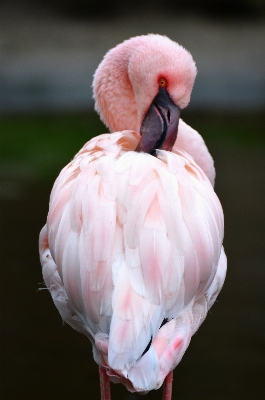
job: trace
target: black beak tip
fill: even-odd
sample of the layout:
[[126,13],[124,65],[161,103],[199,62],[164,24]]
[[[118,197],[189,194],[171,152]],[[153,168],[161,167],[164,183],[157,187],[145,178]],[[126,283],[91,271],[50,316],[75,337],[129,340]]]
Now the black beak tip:
[[155,149],[162,149],[170,151],[175,143],[177,135],[180,112],[180,108],[172,101],[165,88],[161,88],[151,104],[146,114],[140,129],[141,139],[135,151],[150,153],[149,154],[156,156],[156,152]]

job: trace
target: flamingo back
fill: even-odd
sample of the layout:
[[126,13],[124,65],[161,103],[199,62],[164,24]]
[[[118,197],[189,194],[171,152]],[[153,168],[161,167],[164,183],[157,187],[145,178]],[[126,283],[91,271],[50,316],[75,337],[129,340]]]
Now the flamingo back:
[[112,381],[122,383],[131,391],[146,392],[160,387],[166,375],[178,364],[189,344],[192,334],[197,330],[222,287],[226,269],[226,258],[222,248],[223,234],[223,213],[220,203],[206,174],[184,150],[175,147],[172,152],[157,150],[157,158],[145,153],[133,152],[139,140],[139,134],[131,130],[98,136],[87,143],[59,175],[52,191],[47,222],[40,235],[40,252],[45,282],[63,319],[75,329],[87,335],[93,344],[94,357],[98,364],[105,367]]

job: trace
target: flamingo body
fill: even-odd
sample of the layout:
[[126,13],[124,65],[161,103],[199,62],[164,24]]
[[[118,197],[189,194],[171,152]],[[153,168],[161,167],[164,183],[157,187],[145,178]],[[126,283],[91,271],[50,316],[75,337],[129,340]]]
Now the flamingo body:
[[[61,172],[52,190],[47,222],[40,234],[40,253],[44,280],[63,319],[76,330],[88,336],[92,343],[94,357],[99,366],[104,368],[112,381],[123,383],[129,391],[147,392],[160,387],[166,377],[180,361],[189,344],[191,337],[201,324],[222,287],[226,271],[226,257],[222,247],[223,235],[223,211],[213,188],[215,173],[212,159],[200,135],[180,119],[177,140],[171,151],[156,149],[156,157],[149,154],[135,151],[140,140],[140,124],[157,90],[157,86],[153,89],[151,82],[163,75],[170,83],[168,89],[173,99],[184,107],[188,102],[196,72],[195,66],[189,53],[177,44],[159,35],[149,35],[125,42],[109,52],[95,74],[94,87],[97,108],[102,118],[114,133],[101,135],[90,140]],[[160,58],[156,55],[154,66],[147,62],[148,73],[144,73],[145,55],[140,52],[147,40],[149,45],[147,53],[160,48],[165,52],[173,52],[170,57],[171,63],[180,58],[183,65],[174,72],[174,68],[162,62],[162,71],[157,66]],[[146,96],[140,91],[140,86],[152,88]],[[113,75],[120,85],[120,92],[113,83]],[[184,73],[191,62],[190,74]],[[138,65],[142,59],[142,70]],[[169,80],[174,74],[174,82]]]

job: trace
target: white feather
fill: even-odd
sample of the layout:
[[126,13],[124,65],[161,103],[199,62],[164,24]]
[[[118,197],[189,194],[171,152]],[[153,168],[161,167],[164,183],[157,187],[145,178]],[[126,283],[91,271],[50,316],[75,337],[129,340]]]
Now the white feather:
[[[226,258],[221,246],[223,238],[223,215],[221,206],[206,175],[195,163],[191,156],[179,149],[172,153],[159,150],[157,158],[131,151],[132,146],[136,147],[139,137],[133,132],[126,131],[100,136],[87,143],[70,164],[60,174],[51,194],[50,208],[47,223],[40,236],[40,249],[44,280],[63,319],[77,330],[87,335],[92,340],[94,359],[106,368],[111,379],[116,382],[122,382],[131,391],[147,391],[161,386],[166,375],[181,359],[190,341],[192,334],[197,330],[222,287],[226,270]],[[160,329],[163,318],[170,320]],[[148,351],[142,356],[151,339],[152,343]]]

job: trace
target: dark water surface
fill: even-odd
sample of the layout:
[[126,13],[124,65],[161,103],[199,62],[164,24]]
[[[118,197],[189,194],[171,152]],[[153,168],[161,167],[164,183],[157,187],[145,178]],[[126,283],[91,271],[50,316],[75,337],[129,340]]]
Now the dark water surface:
[[[265,400],[265,214],[265,149],[234,148],[216,145],[212,150],[217,170],[217,180],[216,189],[225,211],[225,248],[228,258],[228,274],[223,290],[204,323],[192,340],[186,354],[174,373],[173,400],[209,399],[218,400]],[[1,376],[2,380],[1,399],[6,400],[34,399],[63,400],[100,399],[98,369],[93,360],[90,343],[86,338],[69,327],[64,326],[47,290],[37,291],[43,281],[38,255],[38,234],[45,221],[52,182],[42,184],[32,184],[21,188],[20,196],[1,201],[1,287]],[[161,390],[152,392],[144,397],[129,394],[121,385],[112,385],[112,399],[161,399]]]

